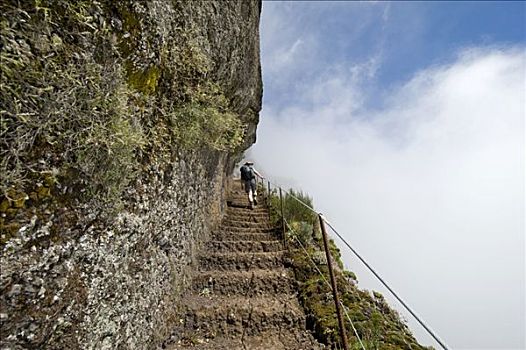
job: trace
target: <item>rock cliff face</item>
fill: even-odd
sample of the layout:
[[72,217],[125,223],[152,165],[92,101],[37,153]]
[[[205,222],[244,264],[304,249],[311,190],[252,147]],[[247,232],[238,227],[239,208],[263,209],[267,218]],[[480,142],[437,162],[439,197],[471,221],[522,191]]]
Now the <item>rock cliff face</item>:
[[177,305],[195,264],[195,251],[209,235],[209,228],[221,219],[227,176],[242,153],[254,141],[262,90],[259,56],[259,1],[71,1],[67,0],[22,2],[12,0],[1,2],[1,140],[2,168],[1,208],[0,349],[152,349],[158,347],[179,322]]

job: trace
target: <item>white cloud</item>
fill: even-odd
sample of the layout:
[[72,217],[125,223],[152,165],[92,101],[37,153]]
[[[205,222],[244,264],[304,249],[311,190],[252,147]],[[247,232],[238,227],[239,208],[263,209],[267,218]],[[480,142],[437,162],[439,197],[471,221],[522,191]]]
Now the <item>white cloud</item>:
[[374,56],[370,57],[367,61],[355,65],[350,68],[351,78],[356,81],[369,80],[374,78],[381,64],[381,54],[379,53]]
[[269,67],[268,70],[269,73],[276,72],[283,70],[283,68],[298,60],[301,48],[301,47],[304,42],[301,38],[298,38],[288,47],[281,48],[276,50],[268,60],[266,66]]
[[[431,325],[455,348],[487,349],[524,348],[525,310],[525,184],[525,148],[524,139],[526,60],[523,48],[466,49],[453,64],[423,70],[404,85],[395,87],[386,97],[385,107],[380,111],[367,111],[363,105],[363,94],[350,70],[340,70],[304,88],[301,103],[279,111],[264,107],[258,133],[258,142],[251,151],[261,169],[279,181],[295,184],[313,195],[316,205]],[[344,257],[366,288],[378,288],[366,272],[349,256]],[[423,335],[418,326],[411,324],[416,334]]]
[[[340,60],[345,56],[344,60],[348,60],[347,54],[352,51],[352,60],[358,62],[351,67],[338,67],[343,70],[354,69],[355,77],[363,79],[375,75],[381,61],[381,47],[384,39],[378,40],[371,48],[357,45],[351,50],[347,50],[350,44],[376,29],[375,22],[379,19],[383,22],[380,31],[384,31],[389,15],[389,4],[381,3],[371,4],[367,2],[294,2],[266,2],[262,10],[261,35],[262,65],[265,84],[272,83],[272,97],[275,103],[279,100],[287,101],[296,98],[292,91],[313,79],[329,73],[334,69],[336,61]],[[363,60],[364,56],[372,58]]]

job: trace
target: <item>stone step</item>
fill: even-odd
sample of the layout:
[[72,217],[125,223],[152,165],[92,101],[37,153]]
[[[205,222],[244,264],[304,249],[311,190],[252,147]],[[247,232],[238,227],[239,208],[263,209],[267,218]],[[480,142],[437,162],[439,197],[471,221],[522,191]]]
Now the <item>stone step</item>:
[[[247,198],[242,198],[244,199],[228,199],[227,201],[227,205],[231,207],[246,207],[250,204]],[[256,208],[258,207],[267,208],[267,204],[265,199],[258,196],[257,199]]]
[[212,234],[212,238],[215,240],[246,241],[268,241],[273,240],[280,239],[280,232],[260,233],[254,233],[250,232],[246,233],[240,232],[234,232],[222,230],[223,231],[214,231]]
[[229,213],[225,215],[224,220],[241,221],[260,222],[269,220],[269,217],[268,212],[264,212],[266,213],[248,213],[250,214],[242,213]]
[[233,271],[226,273],[223,271],[208,271],[198,274],[193,281],[193,291],[202,295],[231,295],[254,296],[265,294],[292,294],[295,290],[295,280],[291,271],[283,268],[278,268],[271,270]]
[[[240,194],[231,194],[227,196],[227,201],[231,201],[229,200],[236,201],[248,201],[248,194],[244,193]],[[267,197],[266,195],[258,191],[257,197],[258,201],[266,201]]]
[[276,226],[269,223],[268,217],[265,219],[255,220],[257,219],[236,220],[232,219],[228,217],[221,222],[221,226],[228,227],[233,227],[256,228],[276,228]]
[[268,216],[268,208],[258,205],[253,209],[249,209],[248,204],[242,204],[244,205],[236,206],[228,205],[227,208],[227,216],[230,214],[239,214],[243,215],[258,214],[263,214]]
[[225,253],[230,252],[274,252],[281,251],[284,249],[281,241],[277,240],[259,241],[221,240],[215,240],[213,241],[209,241],[206,245],[206,252],[223,252]]
[[[249,203],[247,202],[228,202],[227,204],[227,208],[231,210],[233,209],[234,210],[238,211],[237,214],[246,214],[251,212],[254,213],[259,214],[263,214],[268,216],[268,208],[263,204],[258,203],[258,204],[254,206],[254,209],[251,209]],[[226,213],[231,214],[231,211]]]
[[199,350],[313,350],[326,349],[323,345],[318,344],[310,333],[304,330],[296,329],[285,333],[273,331],[265,332],[250,336],[218,337],[211,339],[203,336],[198,333],[188,334],[178,343],[167,347],[167,350],[192,349]]
[[[229,190],[229,194],[238,194],[242,195],[245,194],[245,190],[244,183],[240,183],[238,182],[231,186]],[[258,191],[260,191],[262,190],[266,192],[267,188],[266,187],[267,187],[265,183],[265,187],[262,186],[258,182]]]
[[[231,195],[226,197],[227,204],[229,202],[235,202],[248,203],[248,195],[246,194],[241,195],[243,196],[233,196]],[[256,196],[256,201],[260,204],[266,204],[267,202],[267,198],[266,196],[259,193]]]
[[289,329],[301,328],[305,329],[305,316],[294,295],[284,294],[268,296],[243,297],[239,296],[202,296],[196,295],[187,297],[185,301],[186,311],[184,329],[197,331],[204,336],[213,336],[217,335],[226,336],[255,335],[261,332],[272,330],[278,330],[285,331]]
[[229,225],[225,225],[221,224],[218,229],[219,231],[223,231],[235,233],[271,233],[276,232],[279,230],[277,228],[273,226],[259,227],[240,227]]
[[245,271],[257,269],[274,269],[279,267],[283,267],[284,261],[284,252],[266,252],[262,253],[210,253],[199,257],[199,267],[201,271],[220,270],[240,270]]
[[250,210],[252,209],[246,209],[244,210],[239,208],[235,208],[229,207],[227,210],[226,214],[223,219],[227,219],[229,218],[237,220],[244,220],[256,218],[257,219],[262,219],[267,218],[268,220],[269,212],[267,211],[258,211],[258,209]]
[[226,215],[223,217],[223,221],[231,222],[235,223],[239,222],[243,222],[260,223],[258,224],[267,223],[267,225],[270,221],[269,220],[268,213],[256,214],[251,214],[247,215],[243,214],[235,214],[229,213],[231,214]]
[[229,203],[226,208],[238,210],[242,210],[246,211],[242,213],[241,212],[237,214],[245,214],[251,212],[259,214],[263,214],[267,216],[268,218],[268,211],[267,207],[260,204],[256,205],[253,210],[251,209],[248,203]]

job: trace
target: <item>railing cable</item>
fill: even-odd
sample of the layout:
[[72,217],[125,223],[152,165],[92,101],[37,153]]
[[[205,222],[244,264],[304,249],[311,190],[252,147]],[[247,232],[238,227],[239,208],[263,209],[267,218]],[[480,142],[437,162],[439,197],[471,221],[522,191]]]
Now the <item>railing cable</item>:
[[356,336],[357,336],[359,342],[362,348],[363,349],[365,350],[365,347],[362,341],[358,335],[358,333],[349,315],[347,310],[347,306],[344,305],[342,301],[340,301],[340,303],[343,309],[347,319],[348,319]]
[[[332,290],[332,286],[318,267],[316,263],[309,253],[305,247],[298,238],[296,233],[285,219],[285,224],[290,231],[294,233],[293,237],[299,244],[307,256],[318,273],[322,278],[326,285]],[[367,350],[366,349],[355,327],[353,322],[348,314],[346,308],[340,300],[340,303],[343,307],[344,312],[347,318],[350,323],[354,333],[358,340],[362,349]]]
[[[400,303],[419,323],[436,342],[445,350],[450,350],[445,344],[416,314],[398,295],[378,274],[365,260],[341,235],[334,227],[331,223],[327,221],[325,217],[322,217],[324,221],[339,238],[352,252],[368,269],[387,289]],[[309,205],[304,202],[296,196],[289,191],[283,190],[286,194],[290,196],[315,214],[322,215]],[[282,187],[267,180],[276,187],[282,190]]]
[[[285,193],[294,199],[305,207],[311,211],[316,214],[319,214],[316,210],[304,202],[296,196],[289,191],[285,190],[283,190]],[[282,187],[277,186],[280,188]]]
[[[283,192],[293,198],[301,204],[311,211],[316,214],[319,214],[315,209],[304,202],[299,198],[290,192],[282,188],[282,186],[276,184],[267,179],[268,183],[274,185],[274,187],[275,187],[282,190]],[[261,177],[262,180],[265,180],[265,178]]]
[[388,290],[404,307],[420,324],[437,342],[443,349],[448,350],[448,348],[420,318],[398,295],[378,274],[360,255],[342,236],[324,217],[325,222],[331,229],[339,238],[353,253],[369,270]]

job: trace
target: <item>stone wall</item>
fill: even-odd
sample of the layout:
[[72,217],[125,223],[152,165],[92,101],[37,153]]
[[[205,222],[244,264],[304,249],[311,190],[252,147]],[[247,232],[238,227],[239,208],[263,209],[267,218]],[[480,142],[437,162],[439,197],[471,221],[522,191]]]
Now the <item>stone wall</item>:
[[[167,60],[162,51],[183,41],[192,43],[207,60],[206,79],[220,86],[232,110],[247,125],[243,142],[234,149],[215,149],[201,144],[191,148],[180,147],[177,139],[170,139],[169,149],[161,157],[156,149],[142,156],[115,203],[101,205],[100,198],[85,198],[83,183],[69,172],[57,175],[55,181],[37,185],[35,200],[24,198],[19,203],[3,193],[1,258],[0,297],[0,349],[156,349],[168,338],[178,320],[179,296],[188,283],[195,265],[195,254],[215,223],[220,220],[225,202],[226,183],[235,163],[241,156],[244,149],[254,142],[262,91],[259,61],[259,18],[261,5],[259,1],[164,1],[151,1],[103,2],[94,10],[88,4],[87,17],[94,34],[80,43],[71,38],[72,43],[95,55],[100,66],[112,61],[124,72],[123,83],[136,93],[155,102],[174,98],[175,66],[183,63]],[[60,21],[61,8],[53,23],[58,26],[46,34],[51,42],[67,42],[66,33],[72,29]],[[68,1],[46,1],[39,10],[33,2],[22,9],[30,16],[42,15],[42,8],[68,4]],[[117,49],[114,57],[97,43],[97,33],[107,33],[108,40],[115,40]],[[19,5],[17,1],[7,1],[1,19],[14,22],[11,11]],[[127,47],[118,44],[131,36],[135,49],[126,54]],[[131,97],[127,102],[133,111],[146,108]],[[55,155],[52,171],[62,171],[60,160]],[[124,30],[131,22],[136,27],[129,34]],[[28,43],[33,55],[43,54]],[[9,105],[7,98],[2,100],[2,109]],[[157,117],[161,110],[145,116]]]
[[[121,210],[111,222],[97,220],[97,214],[88,207],[78,209],[80,214],[90,219],[82,222],[82,226],[60,232],[61,236],[70,238],[57,243],[27,247],[33,235],[45,238],[49,235],[45,224],[35,230],[31,223],[21,228],[24,234],[5,245],[2,257],[2,348],[18,348],[14,345],[29,345],[33,348],[104,349],[127,348],[131,349],[150,348],[162,341],[171,331],[172,324],[178,321],[176,308],[179,295],[192,271],[195,251],[199,248],[199,242],[206,238],[209,228],[220,216],[209,216],[210,212],[218,213],[223,199],[222,185],[225,180],[225,172],[220,170],[214,177],[205,177],[205,170],[198,157],[179,158],[167,171],[152,166],[148,181],[140,180],[127,193],[126,209]],[[217,164],[218,169],[224,168],[224,159],[220,158]]]

